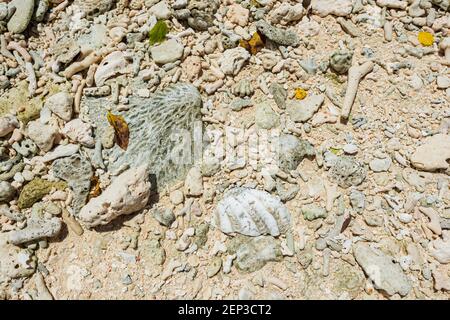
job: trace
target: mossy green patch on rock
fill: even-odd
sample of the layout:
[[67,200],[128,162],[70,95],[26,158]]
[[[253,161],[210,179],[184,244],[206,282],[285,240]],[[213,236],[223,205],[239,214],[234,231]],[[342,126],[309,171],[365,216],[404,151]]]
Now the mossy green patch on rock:
[[42,106],[42,97],[36,97],[32,99],[28,100],[28,84],[26,81],[22,81],[15,87],[10,89],[4,97],[0,98],[0,116],[3,116],[13,111],[15,111],[20,107],[25,107],[24,111],[18,113],[18,119],[26,124],[26,123],[39,117],[39,113]]
[[59,190],[64,190],[67,186],[66,182],[53,182],[39,178],[35,178],[27,184],[25,185],[20,194],[18,201],[18,205],[20,209],[30,208],[35,203],[39,201],[46,195],[50,192],[53,187]]
[[[45,98],[43,95],[38,96],[31,99],[28,98],[28,81],[20,81],[15,87],[10,89],[4,96],[0,98],[0,117],[17,110],[19,108],[25,107],[23,111],[17,113],[18,119],[26,125],[29,122],[38,118],[39,118],[40,114]],[[48,95],[52,95],[69,87],[68,83],[58,85],[52,84],[47,87]]]

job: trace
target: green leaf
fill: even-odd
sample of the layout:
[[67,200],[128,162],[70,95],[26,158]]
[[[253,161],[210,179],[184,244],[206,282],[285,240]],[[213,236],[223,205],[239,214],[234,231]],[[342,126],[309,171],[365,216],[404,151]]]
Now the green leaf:
[[166,34],[169,32],[168,27],[165,21],[160,19],[150,31],[149,34],[150,45],[153,45],[157,43],[162,43],[166,38]]
[[341,153],[341,149],[337,148],[330,147],[330,152],[331,152],[336,155],[339,155]]

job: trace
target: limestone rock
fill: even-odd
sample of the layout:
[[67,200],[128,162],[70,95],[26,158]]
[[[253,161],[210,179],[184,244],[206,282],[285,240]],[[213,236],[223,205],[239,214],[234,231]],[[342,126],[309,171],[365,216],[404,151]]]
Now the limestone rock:
[[393,263],[393,258],[388,256],[376,249],[372,248],[367,243],[357,243],[354,247],[353,252],[356,260],[363,270],[373,283],[375,288],[382,291],[391,296],[397,293],[405,297],[412,289],[411,285],[407,277],[403,272],[400,265]]
[[74,196],[71,205],[76,215],[85,204],[90,190],[91,180],[93,172],[90,162],[79,154],[75,154],[71,156],[55,160],[52,166],[54,176],[67,182],[69,187],[73,190]]
[[72,117],[73,108],[73,97],[69,93],[65,92],[60,92],[53,95],[46,100],[44,108],[46,107],[59,117],[66,121],[70,121]]
[[28,123],[27,130],[27,134],[30,139],[38,146],[41,151],[46,152],[52,149],[55,139],[58,133],[57,129],[51,125],[42,124],[39,120],[35,120],[37,121],[32,121]]
[[238,25],[242,27],[244,27],[247,25],[249,16],[249,10],[243,7],[239,4],[235,3],[230,6],[229,7],[227,13],[227,17],[233,24]]
[[74,3],[75,6],[79,7],[79,9],[85,13],[87,18],[92,19],[97,16],[103,14],[108,11],[111,10],[116,1],[117,0],[75,0]]
[[333,53],[330,58],[330,66],[335,72],[339,74],[343,74],[347,73],[352,64],[352,60],[353,54],[350,52],[346,51],[342,51],[338,51]]
[[50,51],[53,56],[56,60],[58,62],[63,64],[67,64],[74,60],[76,56],[80,53],[81,50],[79,45],[75,41],[75,40],[69,37],[60,37],[56,42],[56,43],[51,46]]
[[116,76],[118,74],[126,74],[131,72],[131,65],[130,61],[126,59],[125,54],[121,51],[114,51],[108,55],[102,60],[97,69],[95,73],[94,80],[95,78],[95,84],[99,87],[104,85],[105,81],[112,77]]
[[20,33],[24,32],[27,28],[32,18],[34,10],[35,0],[14,0],[9,3],[9,8],[15,7],[16,8],[15,12],[8,22],[7,26],[9,32],[14,33]]
[[37,264],[36,262],[36,258],[32,255],[32,251],[28,249],[23,249],[14,245],[7,243],[7,234],[0,234],[0,282],[6,281],[12,279],[27,277],[31,276],[35,272]]
[[13,187],[12,187],[10,183],[6,181],[0,181],[0,202],[7,202],[13,199],[16,193],[16,189]]
[[149,174],[146,165],[142,165],[139,167],[130,169],[124,172],[115,179],[103,192],[100,196],[93,198],[83,207],[79,213],[79,217],[86,227],[91,228],[100,225],[105,225],[117,217],[123,215],[131,214],[144,208],[149,198],[151,185],[149,181]]
[[314,148],[308,141],[299,139],[296,136],[284,134],[280,136],[279,145],[280,149],[279,154],[279,168],[284,171],[288,172],[292,170],[296,170],[298,166],[305,157],[310,157],[315,155],[315,151]]
[[370,169],[375,172],[383,172],[388,171],[392,163],[392,159],[389,157],[385,157],[387,158],[379,159],[377,158],[370,161],[369,164]]
[[0,118],[0,137],[4,137],[13,131],[14,129],[19,127],[19,122],[18,122],[16,117],[10,115]]
[[300,41],[298,35],[294,31],[286,30],[279,28],[273,26],[263,20],[259,20],[256,24],[256,29],[269,39],[274,42],[280,45],[287,46],[291,46],[295,47],[299,45]]
[[221,231],[227,234],[238,233],[249,236],[257,236],[269,234],[273,236],[277,236],[288,231],[291,221],[290,213],[284,204],[277,198],[264,191],[238,187],[228,191],[222,200],[218,203],[216,213],[217,223]]
[[302,213],[305,219],[309,221],[311,221],[320,218],[325,218],[327,217],[327,213],[326,209],[318,206],[314,204],[310,204],[302,207]]
[[250,59],[250,54],[247,50],[242,47],[238,47],[224,51],[221,57],[218,62],[222,71],[226,75],[237,75],[244,65],[246,61]]
[[51,219],[29,219],[32,221],[29,221],[26,228],[19,230],[15,230],[8,233],[10,243],[17,245],[49,237],[53,237],[57,235],[60,231],[62,227],[62,223],[60,219],[56,217],[52,217]]
[[280,117],[272,108],[269,103],[269,102],[266,101],[261,103],[256,106],[255,118],[255,122],[258,128],[269,130],[279,126],[280,124]]
[[184,186],[185,194],[191,196],[198,196],[202,195],[203,191],[203,181],[201,172],[200,168],[197,167],[193,167],[188,171],[185,182]]
[[410,159],[413,166],[419,169],[427,171],[432,171],[449,168],[449,164],[447,161],[450,157],[450,135],[438,134],[431,137],[426,138],[423,144],[417,148],[415,152],[412,155]]
[[291,22],[300,20],[303,16],[304,12],[304,8],[302,3],[298,3],[294,5],[292,5],[287,2],[282,2],[279,6],[272,10],[269,14],[269,21],[273,24],[280,24],[285,25]]
[[177,61],[183,56],[184,48],[183,44],[175,39],[169,39],[161,44],[153,47],[150,49],[151,55],[156,64],[165,64]]
[[324,17],[328,15],[343,16],[343,17],[348,16],[352,12],[353,6],[353,0],[342,0],[338,1],[332,0],[311,0],[311,6],[313,14],[320,15],[318,16]]
[[78,118],[66,123],[62,131],[63,135],[64,134],[72,140],[81,144],[87,147],[93,147],[95,144],[94,138],[92,136],[92,129],[91,125],[82,121],[82,120]]
[[442,264],[446,264],[450,263],[450,235],[447,231],[446,235],[444,235],[444,239],[439,239],[439,238],[430,242],[429,247],[429,251],[431,255],[432,256]]
[[352,186],[356,186],[362,183],[365,179],[367,174],[367,170],[365,166],[356,160],[351,157],[347,156],[341,156],[336,159],[333,165],[330,170],[330,175],[332,179],[337,182],[340,187],[345,188]]
[[213,25],[214,15],[217,11],[220,5],[220,0],[208,0],[210,1],[202,0],[190,0],[187,8],[189,12],[187,19],[189,26],[195,30],[202,31],[207,29]]
[[302,100],[293,100],[289,102],[287,108],[287,112],[292,120],[295,122],[305,122],[309,120],[317,112],[324,101],[324,95],[312,95]]
[[227,247],[230,254],[236,254],[236,258],[234,264],[238,270],[249,273],[254,272],[260,269],[269,262],[274,261],[281,261],[282,257],[281,249],[279,243],[273,237],[267,236],[262,236],[254,238],[235,237]]
[[166,1],[160,1],[149,9],[149,13],[154,15],[157,19],[169,19],[171,15],[171,11]]

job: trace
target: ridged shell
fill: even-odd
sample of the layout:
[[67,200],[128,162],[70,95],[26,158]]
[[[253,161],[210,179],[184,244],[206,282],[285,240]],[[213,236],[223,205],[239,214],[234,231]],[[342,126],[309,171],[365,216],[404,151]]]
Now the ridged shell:
[[221,231],[227,234],[238,233],[249,236],[257,236],[269,234],[276,237],[283,233],[287,232],[290,226],[290,214],[286,206],[277,198],[264,191],[238,187],[227,192],[219,203],[216,212],[217,224]]

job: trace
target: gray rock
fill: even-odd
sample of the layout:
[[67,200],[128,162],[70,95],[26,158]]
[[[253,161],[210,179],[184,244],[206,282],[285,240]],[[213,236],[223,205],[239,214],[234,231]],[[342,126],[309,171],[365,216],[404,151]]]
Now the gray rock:
[[72,117],[73,108],[72,110],[73,102],[73,97],[67,92],[60,92],[53,95],[47,99],[45,103],[45,107],[52,111],[55,114],[62,119],[66,121],[70,121]]
[[389,157],[382,159],[374,159],[369,162],[369,166],[372,171],[377,172],[381,172],[388,171],[392,163],[392,159]]
[[184,187],[184,192],[186,195],[193,196],[198,196],[202,195],[203,191],[203,180],[200,168],[196,167],[193,167],[188,171],[185,182]]
[[349,196],[351,205],[354,210],[358,213],[360,213],[364,210],[365,206],[365,194],[355,189],[352,189]]
[[54,161],[52,167],[55,177],[67,181],[68,185],[73,191],[74,195],[71,206],[76,216],[78,213],[85,204],[90,190],[91,180],[93,173],[92,167],[89,161],[85,158],[78,154],[75,154],[69,157],[58,159]]
[[339,186],[343,188],[347,188],[351,186],[356,186],[362,183],[365,179],[367,174],[367,170],[365,166],[356,160],[348,156],[339,156],[336,160],[330,170],[330,175],[331,179],[337,182]]
[[392,257],[386,255],[380,251],[371,247],[366,243],[358,243],[354,246],[353,251],[354,255],[357,262],[361,267],[369,278],[373,283],[375,288],[391,296],[397,293],[405,297],[412,289],[411,285],[407,277],[403,272],[400,265],[394,263]]
[[279,126],[280,122],[280,116],[274,111],[273,110],[268,102],[262,102],[256,106],[255,118],[255,122],[259,129],[266,129],[268,130]]
[[306,220],[311,221],[320,218],[325,218],[327,217],[327,213],[326,209],[318,206],[314,204],[307,204],[309,205],[304,205],[301,209],[303,215]]
[[190,0],[187,9],[189,10],[190,14],[187,20],[190,27],[198,31],[202,31],[206,30],[213,25],[214,19],[214,15],[217,11],[220,5],[220,0],[212,0],[208,1],[204,0]]
[[166,258],[166,254],[164,249],[161,245],[159,241],[155,239],[151,239],[144,241],[140,246],[140,255],[144,260],[146,264],[155,265],[160,265],[164,264]]
[[209,225],[206,223],[201,223],[200,225],[195,228],[195,233],[194,242],[197,247],[200,248],[204,246],[208,240],[207,235],[209,231]]
[[153,212],[153,217],[162,225],[168,227],[172,226],[171,225],[175,220],[176,219],[172,209],[168,208],[156,208]]
[[289,102],[287,108],[287,112],[293,122],[305,122],[309,120],[318,110],[324,101],[324,95],[312,95],[302,100],[293,100]]
[[34,15],[34,20],[38,22],[42,22],[44,19],[45,15],[48,10],[49,6],[49,0],[36,0],[36,9]]
[[62,221],[58,218],[54,217],[50,219],[29,219],[28,223],[26,228],[19,230],[15,230],[8,233],[8,239],[11,244],[18,245],[29,242],[43,239],[49,237],[53,237],[57,235],[60,231],[62,227]]
[[287,91],[285,90],[283,86],[277,83],[273,83],[269,88],[270,92],[272,95],[275,102],[279,108],[284,109],[286,108]]
[[25,157],[33,156],[34,155],[38,152],[38,148],[34,142],[29,139],[25,139],[19,142],[15,142],[12,146],[14,150],[15,150],[21,155]]
[[350,67],[351,67],[353,54],[351,52],[338,50],[340,51],[338,51],[334,52],[330,58],[330,66],[332,70],[339,74],[343,74],[347,73]]
[[86,16],[88,19],[92,19],[95,17],[105,13],[106,12],[112,9],[113,5],[115,4],[116,0],[75,0],[73,4],[79,7],[81,11],[85,12]]
[[7,27],[9,32],[14,33],[20,33],[24,32],[27,28],[32,18],[34,10],[34,4],[35,6],[34,0],[14,0],[9,3],[8,7],[10,8],[15,7],[16,9],[14,13],[8,22]]
[[35,256],[33,256],[31,250],[27,249],[23,249],[14,245],[6,243],[6,235],[3,234],[0,238],[0,282],[11,279],[22,278],[31,276],[35,272],[37,264]]
[[277,194],[282,202],[286,202],[291,200],[294,199],[297,194],[300,190],[300,187],[296,185],[290,185],[289,187],[285,188],[281,183],[277,181],[276,186],[276,190]]
[[316,63],[314,58],[307,58],[309,59],[300,60],[299,63],[302,68],[309,74],[312,75],[316,74],[318,67],[317,63]]
[[177,61],[183,56],[184,48],[183,44],[175,39],[171,39],[166,41],[159,45],[155,46],[150,49],[151,55],[156,64],[165,64]]
[[279,145],[280,149],[279,154],[279,163],[278,165],[281,170],[288,172],[292,170],[296,170],[298,166],[305,157],[311,157],[315,155],[315,151],[313,146],[306,140],[302,140],[292,135],[284,134],[280,136]]
[[160,2],[152,6],[149,10],[150,13],[154,15],[158,20],[163,19],[169,19],[171,15],[171,11],[168,5],[165,1],[160,1]]
[[[186,153],[185,144],[179,142],[191,142],[193,130],[197,124],[200,126],[202,100],[198,91],[194,86],[184,83],[178,83],[159,91],[150,98],[143,98],[136,96],[130,96],[130,110],[122,114],[128,124],[130,132],[129,146],[126,152],[117,146],[103,152],[110,157],[108,169],[113,171],[125,166],[133,167],[148,162],[151,173],[155,175],[158,187],[162,187],[173,180],[184,180],[187,171],[191,168],[194,161],[192,153]],[[87,116],[96,126],[95,135],[108,137],[110,127],[106,120],[107,111],[104,107],[112,104],[108,99],[100,98],[90,98],[83,101],[88,112]],[[180,158],[180,154],[185,156]]]
[[81,51],[80,47],[72,38],[68,37],[62,37],[57,40],[55,44],[52,45],[50,49],[53,56],[57,61],[63,64],[67,64],[71,62]]
[[436,81],[438,89],[446,89],[450,87],[450,78],[448,76],[444,76],[440,75],[441,76],[438,76]]
[[236,258],[234,264],[238,270],[249,273],[254,272],[264,267],[269,261],[282,261],[282,256],[281,249],[279,244],[273,237],[267,236],[260,236],[262,237],[250,238],[239,237],[237,238],[233,238],[228,247],[229,254],[236,254]]
[[10,183],[6,181],[1,181],[0,184],[0,202],[7,202],[13,199],[16,194],[16,189],[13,187],[12,187]]
[[238,98],[237,98],[233,100],[230,105],[231,110],[236,111],[240,111],[245,108],[248,107],[253,106],[253,101],[247,98],[246,99]]
[[0,3],[0,21],[2,21],[6,19],[8,15],[8,5],[9,4],[1,2],[3,3]]
[[286,30],[272,26],[264,20],[261,20],[256,23],[256,29],[260,32],[270,40],[280,45],[287,46],[291,46],[295,47],[299,45],[300,41],[296,33],[292,31]]
[[203,160],[201,166],[201,174],[206,177],[210,177],[214,175],[220,171],[220,161],[212,157]]
[[222,259],[219,257],[217,256],[213,258],[212,259],[208,265],[207,270],[207,274],[208,278],[210,278],[217,274],[220,270],[222,266]]
[[230,37],[225,35],[221,37],[222,43],[222,44],[225,50],[227,49],[231,49],[237,47],[239,44],[239,38],[237,37]]

